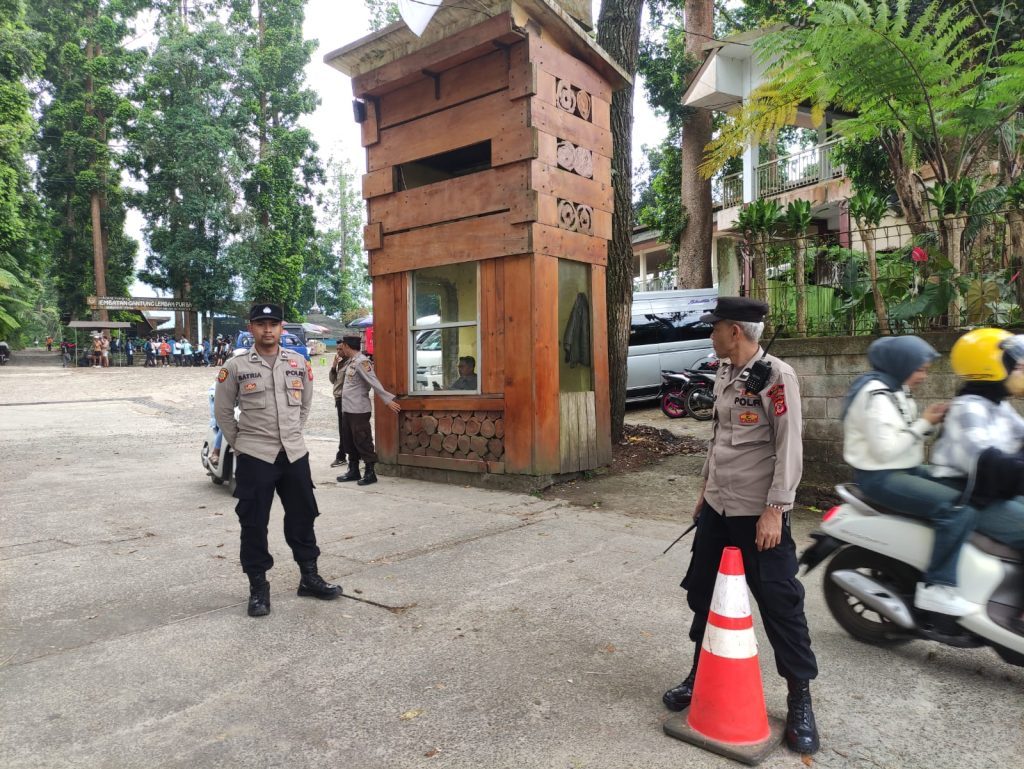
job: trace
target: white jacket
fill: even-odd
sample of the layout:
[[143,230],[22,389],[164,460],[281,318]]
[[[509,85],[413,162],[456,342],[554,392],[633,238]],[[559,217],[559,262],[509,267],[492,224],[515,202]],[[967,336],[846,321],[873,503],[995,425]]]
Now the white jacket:
[[908,469],[921,465],[924,461],[925,438],[934,432],[934,426],[927,420],[919,417],[916,403],[905,388],[897,392],[889,391],[881,381],[873,380],[863,387],[854,398],[843,422],[844,432],[843,455],[845,462],[856,469],[868,471]]

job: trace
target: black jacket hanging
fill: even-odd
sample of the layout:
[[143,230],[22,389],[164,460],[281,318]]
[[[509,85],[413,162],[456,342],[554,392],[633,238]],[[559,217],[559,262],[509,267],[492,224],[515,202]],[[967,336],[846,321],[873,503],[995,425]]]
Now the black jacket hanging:
[[584,293],[578,293],[568,320],[563,337],[562,344],[565,355],[565,361],[572,368],[579,366],[590,367],[591,361],[590,313],[588,298]]

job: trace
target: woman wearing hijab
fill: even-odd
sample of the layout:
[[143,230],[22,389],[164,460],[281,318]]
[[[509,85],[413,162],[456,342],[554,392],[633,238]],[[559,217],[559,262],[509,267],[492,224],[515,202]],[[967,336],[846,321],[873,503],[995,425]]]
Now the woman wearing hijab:
[[981,607],[960,595],[956,588],[956,571],[960,550],[976,521],[976,510],[961,503],[962,492],[934,479],[923,463],[925,442],[945,416],[949,404],[931,404],[920,413],[910,391],[925,381],[931,362],[939,355],[928,343],[916,336],[878,338],[868,349],[868,359],[873,369],[855,380],[846,397],[843,413],[844,441],[844,460],[855,469],[855,481],[869,500],[903,514],[928,519],[935,529],[935,540],[929,565],[916,589],[914,602],[918,609],[961,617]]

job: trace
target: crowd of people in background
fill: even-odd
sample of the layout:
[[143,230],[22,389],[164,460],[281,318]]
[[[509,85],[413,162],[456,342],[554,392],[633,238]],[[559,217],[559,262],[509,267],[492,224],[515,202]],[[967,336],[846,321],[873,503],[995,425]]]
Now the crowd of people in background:
[[155,337],[142,343],[145,355],[145,367],[196,366],[220,366],[231,357],[234,347],[231,338],[218,335],[212,344],[207,338],[194,345],[186,336],[177,339],[172,336]]
[[[158,335],[148,339],[133,337],[111,337],[104,333],[94,333],[83,348],[78,366],[109,367],[112,355],[122,356],[117,365],[133,366],[137,355],[144,358],[144,367],[183,367],[222,366],[231,356],[236,346],[232,335],[217,335],[212,343],[207,338],[195,344],[185,336],[176,339],[173,335]],[[72,365],[76,352],[76,344],[64,340],[60,344],[65,366]]]

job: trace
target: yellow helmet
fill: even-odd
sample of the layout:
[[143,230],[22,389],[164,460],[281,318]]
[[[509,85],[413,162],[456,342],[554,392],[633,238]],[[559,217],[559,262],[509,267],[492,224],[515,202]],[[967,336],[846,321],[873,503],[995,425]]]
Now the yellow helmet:
[[951,367],[956,374],[965,380],[996,382],[1005,380],[1009,374],[1004,359],[1004,343],[1014,335],[1004,329],[990,328],[982,328],[970,331],[959,338],[953,346],[950,355]]

